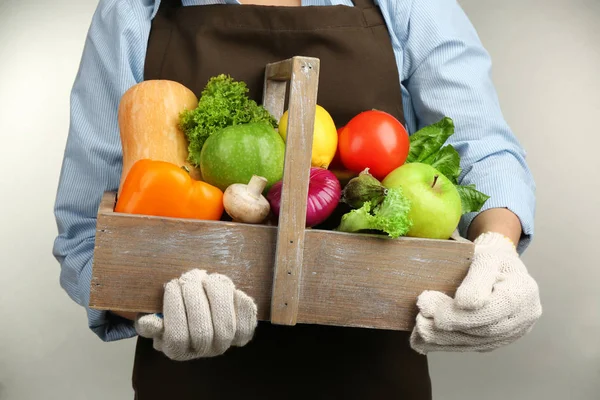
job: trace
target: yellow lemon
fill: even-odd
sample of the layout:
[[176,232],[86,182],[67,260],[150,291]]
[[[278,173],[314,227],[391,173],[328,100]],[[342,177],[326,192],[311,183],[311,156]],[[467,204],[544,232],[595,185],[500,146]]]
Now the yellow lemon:
[[[311,164],[312,167],[328,168],[334,157],[338,146],[338,136],[335,124],[330,114],[321,106],[317,104],[315,117],[313,138]],[[286,109],[279,122],[279,126],[278,130],[284,141],[286,140],[286,133],[288,121],[288,112]]]

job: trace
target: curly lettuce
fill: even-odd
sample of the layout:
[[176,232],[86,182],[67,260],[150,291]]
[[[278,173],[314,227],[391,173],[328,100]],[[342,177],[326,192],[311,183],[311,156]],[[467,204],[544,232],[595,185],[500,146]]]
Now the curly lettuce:
[[249,90],[245,82],[235,80],[230,76],[222,74],[210,78],[201,94],[198,105],[194,110],[184,110],[180,115],[179,124],[189,142],[189,162],[196,166],[200,166],[200,154],[206,139],[213,134],[228,126],[256,122],[264,122],[277,129],[277,121],[263,106],[259,105],[248,97]]
[[370,201],[365,201],[360,208],[354,209],[343,215],[340,224],[336,229],[338,231],[352,233],[362,231],[377,231],[385,233],[392,238],[397,238],[406,234],[412,226],[412,222],[408,216],[411,205],[410,200],[404,196],[400,188],[389,188],[382,202],[374,207]]

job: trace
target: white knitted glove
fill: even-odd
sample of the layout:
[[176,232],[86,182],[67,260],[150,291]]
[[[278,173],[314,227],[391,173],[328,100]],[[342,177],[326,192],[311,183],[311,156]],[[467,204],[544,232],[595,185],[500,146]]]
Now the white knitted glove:
[[542,313],[538,285],[529,274],[511,241],[500,234],[490,232],[479,236],[474,242],[475,246],[474,257],[467,275],[457,290],[454,299],[440,292],[425,291],[418,298],[417,304],[419,311],[410,341],[413,349],[422,354],[434,351],[463,352],[473,351],[488,352],[513,342],[529,332]]
[[136,330],[140,336],[153,339],[153,347],[173,360],[184,361],[204,357],[211,357],[221,355],[232,346],[244,346],[252,339],[257,323],[257,308],[252,298],[236,288],[233,283],[227,276],[220,274],[208,274],[203,270],[194,269],[167,283],[165,287],[162,316],[155,314],[148,314],[138,317],[135,323]]

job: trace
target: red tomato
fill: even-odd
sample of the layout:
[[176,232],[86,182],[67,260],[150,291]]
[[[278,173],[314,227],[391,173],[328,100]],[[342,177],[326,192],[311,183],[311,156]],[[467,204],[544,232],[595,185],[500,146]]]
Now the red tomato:
[[396,168],[404,164],[409,152],[410,144],[408,133],[400,122],[391,115],[385,112],[376,110],[369,110],[361,113],[352,118],[339,134],[338,147],[342,163],[349,171],[360,172],[367,168],[374,177],[381,180]]

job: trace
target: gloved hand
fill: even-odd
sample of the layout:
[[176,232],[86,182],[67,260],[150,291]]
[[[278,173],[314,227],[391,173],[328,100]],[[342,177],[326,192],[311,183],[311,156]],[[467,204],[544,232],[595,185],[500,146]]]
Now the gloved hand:
[[417,304],[419,311],[410,341],[413,349],[422,354],[434,351],[461,352],[475,351],[480,352],[488,352],[513,342],[529,332],[542,313],[538,285],[529,274],[511,241],[498,233],[489,232],[481,235],[474,241],[475,247],[473,260],[467,275],[457,290],[454,299],[440,292],[425,291],[418,298]]
[[253,299],[235,287],[233,283],[227,276],[215,273],[209,275],[205,270],[194,269],[167,283],[165,287],[162,317],[156,314],[148,314],[138,317],[135,322],[135,328],[140,336],[153,339],[153,347],[173,360],[184,361],[204,357],[211,357],[223,354],[231,346],[244,346],[252,339],[257,323],[257,308]]

